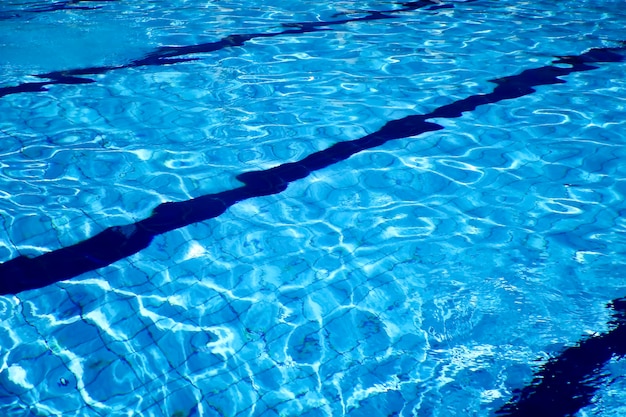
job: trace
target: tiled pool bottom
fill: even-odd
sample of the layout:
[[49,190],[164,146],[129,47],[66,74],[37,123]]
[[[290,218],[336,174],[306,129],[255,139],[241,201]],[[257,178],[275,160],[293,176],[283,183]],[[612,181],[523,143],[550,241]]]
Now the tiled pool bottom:
[[[240,416],[505,415],[623,415],[624,356],[623,200],[623,44],[551,37],[574,24],[578,9],[550,25],[522,28],[513,40],[502,36],[501,20],[519,10],[487,2],[409,2],[386,15],[360,11],[333,17],[337,23],[304,24],[307,13],[286,19],[286,29],[259,30],[276,14],[255,16],[247,30],[229,27],[252,17],[221,21],[219,40],[204,44],[188,39],[188,28],[206,28],[196,9],[164,13],[169,21],[188,22],[178,34],[159,38],[159,49],[143,58],[127,57],[128,65],[89,67],[14,82],[2,91],[4,150],[2,207],[6,232],[5,264],[0,265],[2,283],[0,345],[0,410],[11,416],[54,415]],[[543,34],[545,57],[519,48]],[[476,36],[472,22],[478,19],[493,32]],[[616,20],[586,29],[595,36]],[[330,21],[332,5],[315,5]],[[106,7],[131,7],[122,2],[111,2]],[[191,57],[200,61],[163,62]],[[444,27],[446,37],[432,39]],[[552,57],[565,49],[570,57]]]

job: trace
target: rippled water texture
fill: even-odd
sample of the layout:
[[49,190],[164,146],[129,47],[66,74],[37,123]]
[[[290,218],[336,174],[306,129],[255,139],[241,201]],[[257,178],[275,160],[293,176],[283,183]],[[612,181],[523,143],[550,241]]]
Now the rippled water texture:
[[[162,203],[187,201],[244,187],[237,175],[300,161],[335,144],[387,133],[386,140],[285,183],[282,192],[255,192],[262,182],[248,184],[223,213],[202,221],[181,209],[183,227],[154,235],[148,247],[110,265],[41,288],[0,296],[0,414],[10,416],[495,416],[544,363],[593,334],[607,334],[616,326],[607,303],[625,295],[626,62],[599,60],[573,67],[563,56],[582,56],[594,48],[614,49],[616,56],[626,58],[626,13],[621,1],[467,1],[394,3],[386,1],[193,1],[7,1],[0,4],[0,262],[58,252],[109,229],[131,240]],[[615,357],[605,363],[592,398],[576,416],[617,416],[626,414],[626,362]],[[488,95],[501,84],[521,94],[486,102],[453,117],[442,111]],[[557,82],[506,84],[507,77],[544,66]],[[405,117],[429,114],[430,129],[394,135]],[[3,284],[21,279],[13,274],[0,276]]]

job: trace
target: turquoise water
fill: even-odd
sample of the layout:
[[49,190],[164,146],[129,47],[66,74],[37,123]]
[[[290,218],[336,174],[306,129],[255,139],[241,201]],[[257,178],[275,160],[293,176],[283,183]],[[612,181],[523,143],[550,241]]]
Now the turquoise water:
[[[621,1],[548,1],[352,2],[296,2],[160,1],[63,2],[4,1],[0,7],[0,263],[23,258],[58,259],[36,270],[36,280],[61,274],[65,277],[0,295],[0,409],[6,416],[495,416],[543,365],[592,335],[612,334],[610,301],[626,296],[625,259],[626,62],[604,59],[582,67],[558,56],[586,57],[599,48],[626,59],[626,12]],[[574,413],[544,411],[543,415],[618,416],[626,414],[626,363],[617,356],[603,364],[592,398]],[[385,140],[298,176],[265,193],[262,181],[242,182],[245,172],[261,172],[323,153],[335,144],[384,136]],[[114,229],[120,244],[79,253],[98,267],[69,275],[78,257],[61,251]],[[183,207],[143,247],[110,261],[99,255],[121,253],[134,236],[162,218],[168,207]],[[204,195],[221,201],[224,210],[196,221],[197,207],[182,202],[201,202]],[[421,114],[439,129],[413,131],[393,122]],[[23,280],[20,267],[0,270],[3,289]],[[563,82],[526,84],[550,70]],[[492,94],[498,85],[511,85],[520,95]],[[543,68],[532,76],[507,84],[504,78]],[[494,98],[470,109],[467,99]]]

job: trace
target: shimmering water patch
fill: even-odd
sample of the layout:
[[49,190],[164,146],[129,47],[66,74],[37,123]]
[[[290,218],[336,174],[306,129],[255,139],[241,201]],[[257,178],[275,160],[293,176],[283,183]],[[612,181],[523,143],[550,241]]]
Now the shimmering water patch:
[[[0,373],[12,379],[3,386],[22,391],[3,395],[9,412],[76,413],[171,415],[283,414],[288,415],[373,415],[380,409],[401,414],[457,415],[491,413],[533,378],[531,365],[577,343],[587,333],[606,331],[606,303],[623,284],[619,254],[622,250],[620,146],[619,112],[592,112],[592,104],[612,95],[601,86],[608,75],[620,80],[620,64],[602,64],[600,69],[562,77],[564,84],[536,86],[537,93],[476,108],[455,120],[438,118],[443,130],[383,144],[293,182],[280,194],[250,199],[230,207],[217,221],[202,221],[159,235],[145,251],[47,288],[6,297],[11,324],[25,340],[0,332],[6,366]],[[84,223],[115,228],[115,234],[126,239],[138,231],[131,223],[149,216],[144,207],[237,188],[234,173],[264,170],[300,159],[334,144],[378,131],[385,122],[430,111],[493,90],[486,80],[549,64],[555,51],[575,54],[606,41],[606,24],[619,33],[618,19],[579,19],[553,37],[550,30],[567,22],[568,14],[590,13],[590,3],[491,5],[455,3],[455,9],[426,16],[416,11],[374,29],[360,21],[345,30],[285,37],[284,42],[249,42],[236,58],[222,52],[217,58],[160,67],[112,71],[91,84],[57,86],[27,102],[7,101],[7,107],[34,105],[44,95],[56,100],[8,122],[12,151],[56,162],[48,176],[64,179],[56,189],[36,182],[46,200],[6,210],[5,217],[40,215],[65,185],[93,190],[79,210],[62,198],[71,214],[61,218],[66,238]],[[199,44],[246,31],[246,20],[272,34],[283,30],[267,18],[289,14],[275,4],[241,8],[236,3],[187,4],[163,15],[151,34],[165,45]],[[313,20],[340,12],[355,18],[369,14],[343,2],[339,11],[331,5],[293,5]],[[42,379],[27,348],[34,340],[49,339],[58,338],[41,357],[55,370],[50,381]],[[76,159],[53,158],[48,148],[71,147]],[[545,210],[546,202],[577,207],[579,214]],[[576,94],[590,94],[585,110],[569,109]],[[18,299],[38,308],[15,314]],[[612,390],[597,392],[613,411]],[[64,165],[80,165],[69,182]],[[583,24],[589,35],[566,38]],[[19,170],[8,166],[13,184],[19,184]],[[155,13],[158,4],[134,3]],[[517,14],[513,32],[506,13]],[[43,148],[35,146],[45,137],[54,139]],[[338,331],[360,336],[344,341]],[[216,80],[208,74],[227,66]],[[55,404],[54,398],[67,398],[66,405]],[[29,164],[11,155],[11,163]],[[30,188],[35,176],[19,186]]]

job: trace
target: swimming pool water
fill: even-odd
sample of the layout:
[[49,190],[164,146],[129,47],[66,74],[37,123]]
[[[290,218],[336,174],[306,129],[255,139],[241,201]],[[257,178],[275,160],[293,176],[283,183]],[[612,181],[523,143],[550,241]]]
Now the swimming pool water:
[[625,413],[625,313],[625,210],[626,15],[621,1],[541,1],[291,2],[183,1],[10,1],[0,5],[0,212],[2,219],[0,234],[0,411],[7,416],[595,416],[619,416]]

